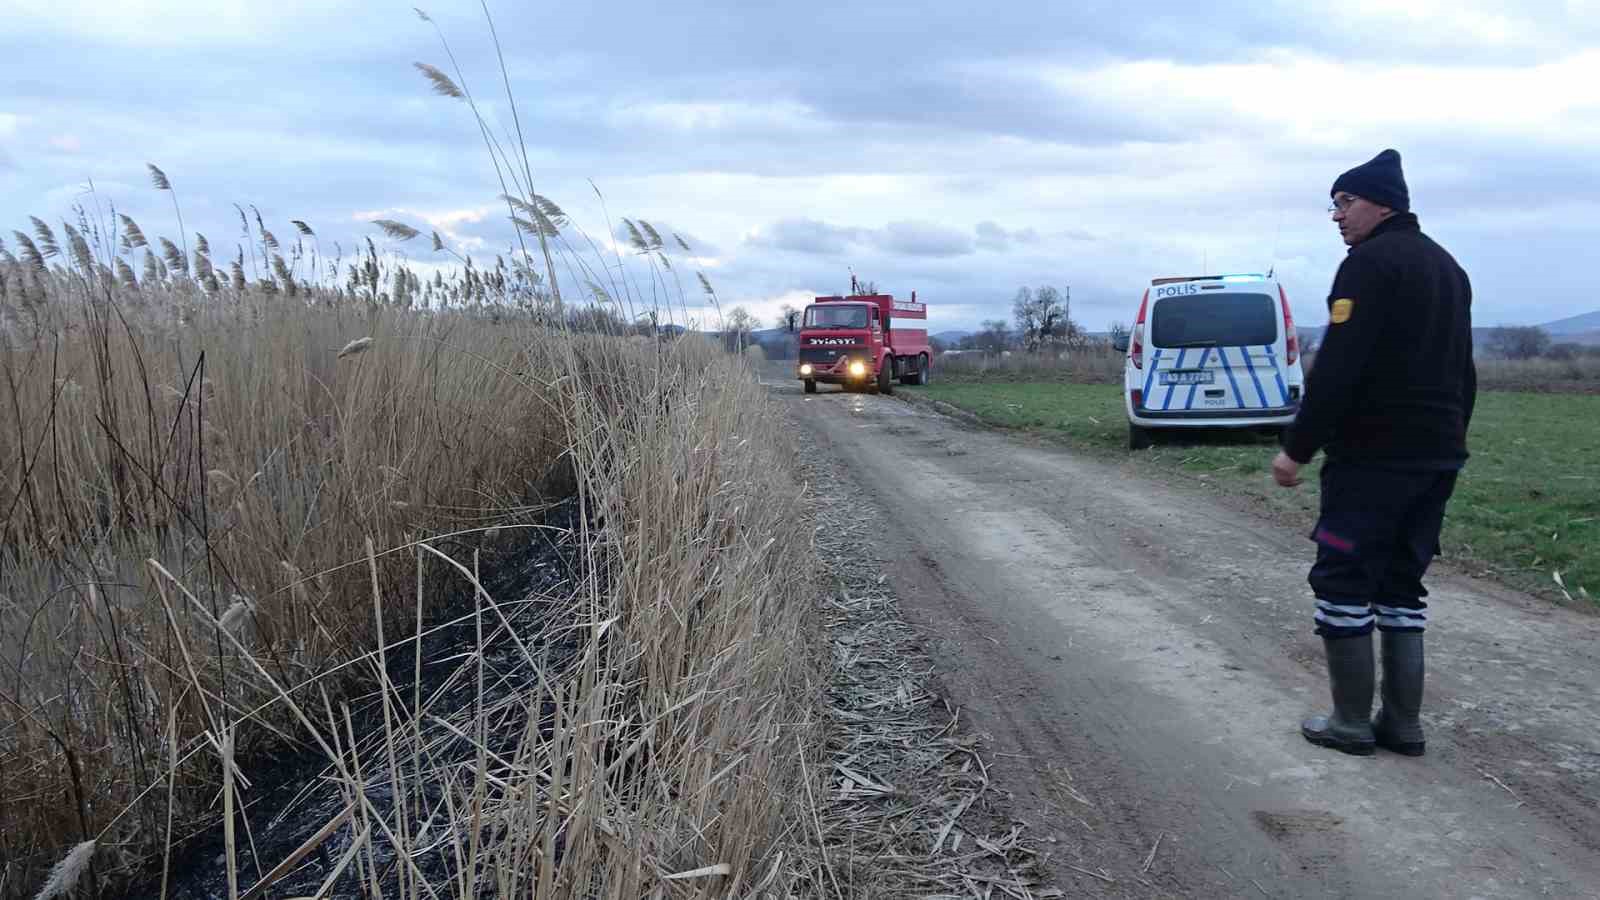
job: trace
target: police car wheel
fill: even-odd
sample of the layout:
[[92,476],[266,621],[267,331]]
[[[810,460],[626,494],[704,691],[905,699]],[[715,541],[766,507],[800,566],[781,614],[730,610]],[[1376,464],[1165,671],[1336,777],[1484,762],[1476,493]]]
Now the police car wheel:
[[1145,450],[1153,445],[1153,436],[1149,429],[1130,423],[1129,428],[1129,450]]
[[804,393],[813,394],[817,392],[817,382],[813,379],[808,379],[804,381]]

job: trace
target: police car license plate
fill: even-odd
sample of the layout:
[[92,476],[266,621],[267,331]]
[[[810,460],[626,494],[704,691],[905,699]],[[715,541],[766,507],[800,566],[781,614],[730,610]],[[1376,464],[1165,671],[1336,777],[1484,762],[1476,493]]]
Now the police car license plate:
[[1161,373],[1161,385],[1177,385],[1210,384],[1214,382],[1214,372],[1209,370],[1169,370]]

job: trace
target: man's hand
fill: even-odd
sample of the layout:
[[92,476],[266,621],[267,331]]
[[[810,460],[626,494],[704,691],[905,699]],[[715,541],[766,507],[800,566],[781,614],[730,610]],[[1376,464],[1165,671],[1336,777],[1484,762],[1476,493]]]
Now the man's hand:
[[1283,487],[1295,487],[1302,483],[1299,473],[1300,464],[1288,456],[1286,452],[1280,451],[1274,459],[1272,465],[1273,477],[1277,484]]

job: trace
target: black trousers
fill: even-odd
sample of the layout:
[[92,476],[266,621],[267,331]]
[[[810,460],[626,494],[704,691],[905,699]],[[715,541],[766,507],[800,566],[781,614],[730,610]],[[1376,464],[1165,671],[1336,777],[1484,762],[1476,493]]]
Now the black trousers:
[[1458,474],[1456,469],[1409,469],[1374,466],[1328,459],[1321,470],[1321,512],[1311,537],[1318,545],[1317,557],[1308,578],[1317,599],[1314,617],[1316,632],[1326,638],[1357,637],[1377,629],[1389,631],[1423,631],[1427,620],[1426,590],[1421,581],[1438,550],[1445,507],[1454,489]]

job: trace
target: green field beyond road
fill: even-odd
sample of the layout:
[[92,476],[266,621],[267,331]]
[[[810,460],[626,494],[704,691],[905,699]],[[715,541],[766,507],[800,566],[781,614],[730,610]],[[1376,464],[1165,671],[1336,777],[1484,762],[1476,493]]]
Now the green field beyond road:
[[[1558,571],[1573,599],[1600,597],[1600,451],[1600,395],[1481,392],[1468,440],[1472,454],[1450,506],[1442,543],[1446,558],[1482,566],[1512,585],[1559,597],[1561,591],[1552,575]],[[1308,531],[1315,514],[1317,485],[1314,471],[1307,471],[1306,484],[1290,492],[1271,483],[1270,462],[1276,447],[1273,437],[1216,431],[1164,440],[1148,451],[1127,451],[1127,427],[1119,386],[1098,384],[977,382],[962,384],[937,384],[909,390],[968,410],[991,424],[1057,436],[1076,448],[1131,460],[1133,465],[1185,473],[1216,485],[1262,497],[1276,510],[1303,517]]]

